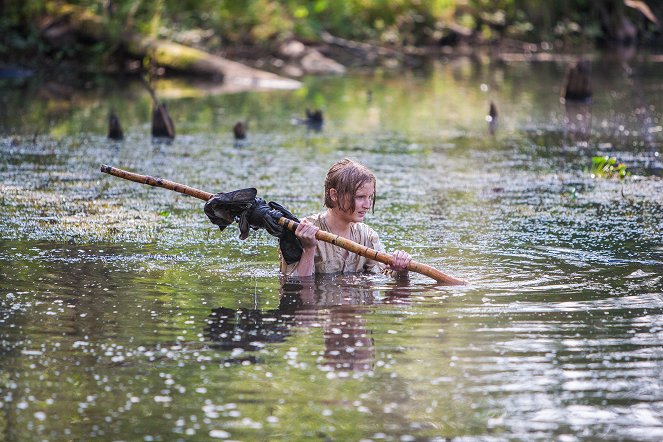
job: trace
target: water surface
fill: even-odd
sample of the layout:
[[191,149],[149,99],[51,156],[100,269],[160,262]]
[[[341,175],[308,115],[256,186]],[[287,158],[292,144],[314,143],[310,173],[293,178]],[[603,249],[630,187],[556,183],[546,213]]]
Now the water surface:
[[[0,427],[5,440],[406,440],[663,440],[663,236],[662,128],[663,78],[658,64],[636,58],[628,67],[599,55],[593,61],[594,98],[591,104],[564,106],[558,98],[566,63],[482,62],[463,59],[435,62],[416,72],[354,73],[344,77],[307,79],[302,90],[213,95],[184,83],[163,82],[157,86],[175,121],[177,136],[171,143],[150,138],[150,97],[139,84],[100,78],[78,80],[75,88],[62,81],[3,80],[0,116]],[[388,250],[407,249],[415,259],[471,282],[465,287],[446,287],[415,273],[406,284],[381,276],[341,276],[284,284],[279,280],[275,239],[260,231],[241,242],[234,226],[222,233],[205,218],[200,200],[100,174],[101,163],[177,181],[212,193],[254,186],[265,199],[278,201],[300,216],[322,210],[322,184],[328,166],[347,155],[362,161],[378,175],[378,202],[368,221],[379,233]],[[630,176],[623,180],[591,175],[592,156],[611,155],[627,165]],[[321,132],[290,124],[308,108],[322,108],[326,120]],[[121,143],[106,140],[106,117],[112,108],[119,116],[127,136]],[[238,147],[232,138],[231,126],[240,119],[249,121],[249,140]],[[491,136],[485,117],[491,100],[498,104],[498,125]]]

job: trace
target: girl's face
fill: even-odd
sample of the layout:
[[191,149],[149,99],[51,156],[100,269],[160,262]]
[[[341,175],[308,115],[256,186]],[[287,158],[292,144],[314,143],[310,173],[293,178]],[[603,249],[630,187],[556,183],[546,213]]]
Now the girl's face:
[[[349,204],[343,204],[350,207],[343,211],[336,200],[336,208],[343,216],[347,222],[363,222],[367,213],[372,210],[375,191],[375,185],[371,180],[361,185],[356,191],[353,199],[354,205],[354,211]],[[339,196],[334,192],[335,196]]]

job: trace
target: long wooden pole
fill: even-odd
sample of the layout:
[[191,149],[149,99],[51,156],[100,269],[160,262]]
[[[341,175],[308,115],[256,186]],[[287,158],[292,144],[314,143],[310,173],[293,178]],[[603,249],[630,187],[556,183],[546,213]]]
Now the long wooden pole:
[[[214,194],[172,181],[134,173],[103,164],[100,171],[114,176],[139,183],[162,188],[195,197],[202,200],[207,201],[212,198]],[[375,250],[340,236],[320,229],[315,236],[319,240],[324,241],[365,257],[389,265],[392,261],[392,255]],[[411,260],[408,266],[408,270],[428,276],[441,283],[452,285],[465,285],[466,281],[446,274],[428,265]],[[281,216],[276,222],[292,231],[296,229],[299,223]]]

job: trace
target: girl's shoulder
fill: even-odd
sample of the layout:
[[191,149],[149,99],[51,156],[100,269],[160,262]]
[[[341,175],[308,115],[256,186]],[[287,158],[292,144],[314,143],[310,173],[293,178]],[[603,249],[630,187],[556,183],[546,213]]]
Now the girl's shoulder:
[[376,241],[380,239],[377,233],[373,228],[366,224],[360,222],[355,224],[354,222],[353,227],[359,236],[359,237],[368,239],[372,241]]
[[305,219],[318,227],[320,227],[322,222],[323,221],[321,221],[324,215],[324,213],[319,213],[311,215],[305,217]]

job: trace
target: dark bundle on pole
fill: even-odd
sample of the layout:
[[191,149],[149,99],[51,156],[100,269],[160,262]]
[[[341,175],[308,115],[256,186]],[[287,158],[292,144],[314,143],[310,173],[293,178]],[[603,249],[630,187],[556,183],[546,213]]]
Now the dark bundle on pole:
[[122,140],[124,137],[122,128],[119,119],[114,112],[111,112],[109,116],[109,123],[108,138],[112,140]]
[[[124,179],[189,195],[206,201],[205,212],[210,220],[222,230],[234,222],[239,224],[241,240],[247,238],[250,229],[264,228],[271,234],[279,238],[279,246],[286,262],[295,262],[300,259],[302,251],[301,244],[293,233],[300,223],[287,209],[275,202],[266,203],[262,198],[256,197],[256,189],[250,188],[224,193],[213,194],[178,183],[160,178],[137,174],[102,164],[101,171]],[[354,253],[390,266],[393,259],[392,255],[372,249],[343,237],[320,229],[316,234],[316,239],[332,244]],[[408,270],[428,276],[441,283],[452,285],[464,285],[465,281],[446,274],[430,266],[412,260],[408,265]]]
[[244,240],[248,238],[250,229],[257,230],[262,228],[275,237],[279,238],[279,246],[284,259],[289,264],[299,261],[303,250],[298,238],[289,229],[278,223],[279,219],[284,217],[298,223],[299,221],[292,213],[276,202],[267,202],[263,199],[256,196],[258,191],[254,188],[248,188],[225,193],[221,192],[209,199],[205,205],[204,211],[212,223],[218,226],[221,231],[234,222],[238,222],[240,233],[240,239]]
[[582,59],[568,68],[566,76],[562,96],[567,101],[588,101],[592,98],[591,71],[591,65],[590,60]]

